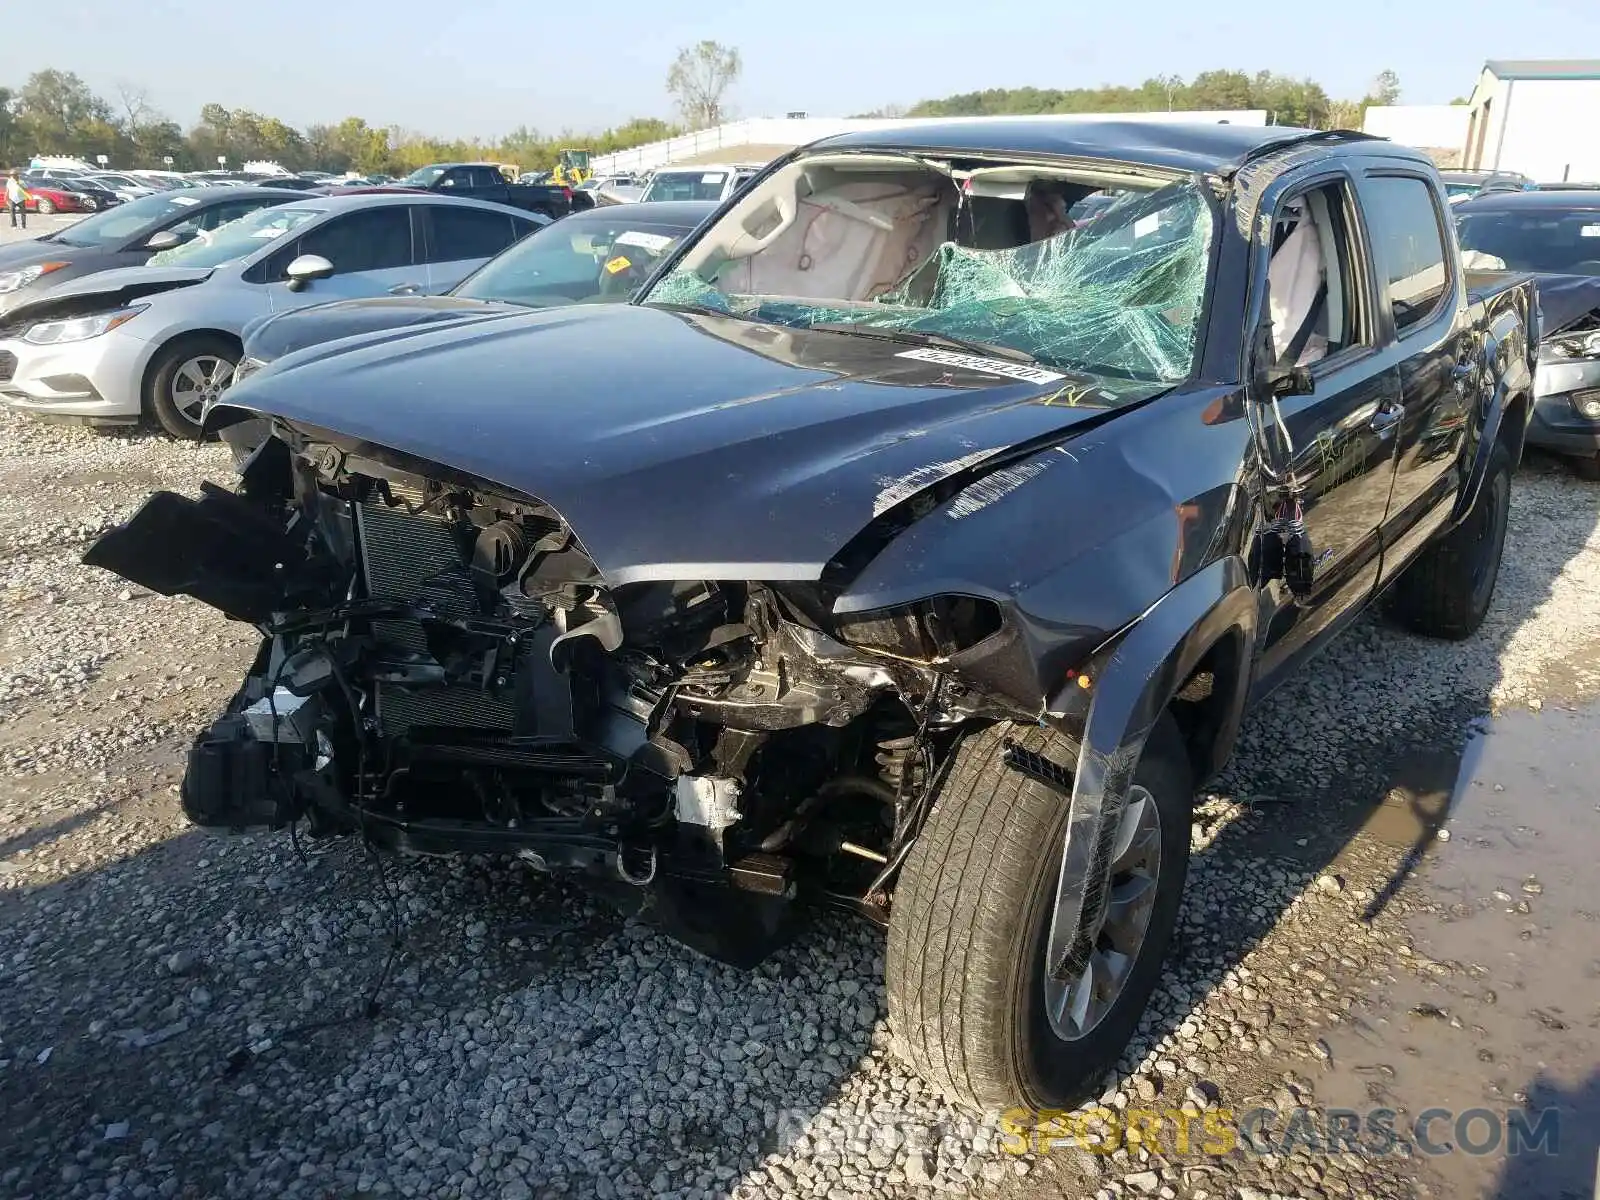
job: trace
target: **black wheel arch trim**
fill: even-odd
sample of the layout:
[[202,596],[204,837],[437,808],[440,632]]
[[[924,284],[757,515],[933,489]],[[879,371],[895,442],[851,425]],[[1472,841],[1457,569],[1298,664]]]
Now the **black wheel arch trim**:
[[1234,634],[1232,685],[1209,764],[1214,772],[1231,754],[1249,690],[1260,606],[1243,561],[1237,555],[1217,559],[1172,589],[1093,657],[1085,667],[1092,686],[1086,691],[1073,681],[1053,698],[1044,718],[1073,736],[1081,715],[1081,748],[1074,772],[1067,833],[1048,948],[1047,970],[1068,974],[1087,946],[1082,930],[1098,926],[1093,909],[1105,903],[1105,888],[1090,886],[1103,873],[1105,853],[1146,739],[1181,687],[1210,652]]
[[1537,361],[1541,318],[1536,300],[1530,312],[1518,314],[1508,310],[1492,316],[1476,353],[1482,365],[1482,420],[1476,423],[1477,442],[1471,449],[1472,459],[1445,528],[1454,528],[1470,514],[1487,473],[1493,451],[1501,438],[1507,411],[1516,410],[1522,427],[1511,431],[1517,440],[1511,445],[1514,466],[1520,459],[1532,410],[1531,398]]
[[[1519,392],[1508,396],[1498,387],[1495,397],[1491,400],[1464,485],[1458,494],[1454,508],[1444,526],[1445,531],[1459,525],[1473,509],[1487,475],[1494,451],[1506,434],[1516,438],[1511,444],[1513,469],[1520,462],[1532,408],[1525,395]],[[1507,428],[1505,418],[1508,411],[1516,413],[1514,420],[1520,422],[1521,428]]]

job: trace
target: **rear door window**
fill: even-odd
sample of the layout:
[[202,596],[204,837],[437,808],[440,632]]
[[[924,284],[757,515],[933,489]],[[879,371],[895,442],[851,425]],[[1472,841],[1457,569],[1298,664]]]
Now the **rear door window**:
[[1367,177],[1362,188],[1363,203],[1378,259],[1379,273],[1398,334],[1425,321],[1435,312],[1451,284],[1443,224],[1431,185],[1421,177],[1395,175]]
[[427,261],[434,262],[489,258],[497,254],[515,241],[521,234],[509,215],[470,208],[459,208],[440,204],[430,207],[431,231]]

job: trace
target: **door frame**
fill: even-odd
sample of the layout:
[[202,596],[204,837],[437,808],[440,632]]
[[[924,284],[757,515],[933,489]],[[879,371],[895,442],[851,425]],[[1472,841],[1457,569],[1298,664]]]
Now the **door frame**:
[[[1249,352],[1265,306],[1273,227],[1285,202],[1311,191],[1336,185],[1343,192],[1344,243],[1350,277],[1349,296],[1358,310],[1349,314],[1363,340],[1332,353],[1308,367],[1314,384],[1326,387],[1357,367],[1363,376],[1354,386],[1394,374],[1394,397],[1400,397],[1392,330],[1379,313],[1375,259],[1365,214],[1360,206],[1354,170],[1342,160],[1320,161],[1275,177],[1256,200],[1245,320],[1246,350],[1243,378],[1249,384]],[[1323,646],[1365,608],[1365,599],[1376,592],[1381,573],[1385,511],[1374,520],[1372,561],[1356,567],[1347,585],[1323,595],[1317,610],[1304,614],[1307,630],[1303,644],[1295,645],[1253,682],[1253,691],[1258,697],[1276,685],[1300,662]],[[1272,630],[1285,607],[1273,600],[1267,585],[1257,585],[1262,618],[1258,628],[1258,667],[1271,660]],[[1249,418],[1257,430],[1264,454],[1285,449],[1272,412],[1258,400],[1247,398]],[[1278,409],[1289,419],[1327,401],[1328,391],[1280,399]],[[1389,477],[1380,484],[1385,502],[1391,494],[1397,461],[1396,443],[1391,443],[1387,460]],[[1264,496],[1270,486],[1263,470],[1268,464],[1257,459],[1257,493]],[[1372,579],[1370,591],[1346,595],[1368,573]],[[1279,637],[1294,636],[1286,629]],[[1334,395],[1348,389],[1333,388]]]

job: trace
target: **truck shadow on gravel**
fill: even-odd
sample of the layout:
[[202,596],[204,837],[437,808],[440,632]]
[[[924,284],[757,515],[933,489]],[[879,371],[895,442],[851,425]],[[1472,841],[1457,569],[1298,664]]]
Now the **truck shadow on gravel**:
[[1529,1108],[1537,1112],[1554,1109],[1561,1115],[1559,1146],[1553,1152],[1536,1152],[1506,1158],[1492,1190],[1492,1200],[1591,1200],[1600,1181],[1600,1071],[1596,1071],[1580,1087],[1564,1088],[1538,1075],[1523,1088]]
[[[851,919],[821,914],[790,947],[748,974],[710,962],[575,890],[511,863],[373,862],[352,842],[310,846],[303,861],[284,838],[216,839],[181,831],[157,846],[38,887],[0,875],[0,1105],[0,1191],[18,1195],[191,1196],[417,1194],[444,1196],[822,1194],[903,1192],[907,1179],[992,1192],[1094,1190],[1096,1179],[1152,1165],[1181,1179],[1176,1162],[1047,1156],[1024,1178],[988,1146],[994,1121],[949,1106],[907,1075],[887,1050],[881,933]],[[1548,470],[1520,473],[1506,564],[1488,624],[1466,644],[1428,643],[1367,617],[1247,721],[1234,762],[1201,799],[1188,895],[1165,979],[1105,1096],[1139,1104],[1293,1102],[1312,1092],[1318,1019],[1364,986],[1406,903],[1405,846],[1374,850],[1362,836],[1396,787],[1392,766],[1418,748],[1456,747],[1503,681],[1501,663],[1593,532],[1594,518],[1563,505],[1571,490]],[[39,849],[103,835],[115,814],[93,812]],[[1252,1180],[1256,1165],[1229,1160],[1219,1168]],[[1355,1194],[1388,1194],[1380,1177]]]

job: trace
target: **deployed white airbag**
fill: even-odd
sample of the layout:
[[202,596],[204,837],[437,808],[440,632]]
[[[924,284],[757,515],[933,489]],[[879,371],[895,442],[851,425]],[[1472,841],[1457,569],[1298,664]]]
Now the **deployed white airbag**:
[[936,249],[944,237],[948,216],[941,194],[950,192],[944,180],[933,178],[911,185],[871,180],[842,183],[829,190],[798,198],[796,215],[760,253],[727,261],[716,273],[716,287],[726,292],[745,294],[781,294],[801,298],[867,300],[891,288]]

